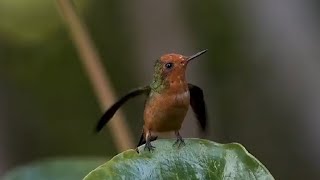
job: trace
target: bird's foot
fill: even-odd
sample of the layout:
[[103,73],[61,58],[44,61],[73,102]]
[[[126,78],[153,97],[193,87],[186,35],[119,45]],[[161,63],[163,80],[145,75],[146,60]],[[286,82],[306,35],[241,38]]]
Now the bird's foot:
[[175,134],[177,138],[176,142],[172,145],[175,146],[179,145],[178,146],[179,149],[181,146],[185,146],[185,143],[182,137],[179,132],[180,131],[175,131]]
[[[145,145],[144,150],[149,149],[147,150],[152,151],[156,148],[155,147],[151,145],[151,143],[148,144],[150,145],[147,145],[147,143],[144,142],[142,143],[145,143]],[[157,140],[158,136],[151,136],[150,142],[151,141],[151,142]],[[136,150],[137,153],[140,153],[138,147],[140,146],[137,146],[135,150]],[[150,148],[146,146],[150,146],[152,146]]]
[[181,138],[177,138],[177,139],[173,145],[174,146],[178,146],[179,149],[181,146],[185,146],[185,143],[183,139]]
[[148,142],[145,144],[144,150],[146,150],[147,149],[150,153],[150,151],[154,151],[155,147],[150,144],[152,143]]

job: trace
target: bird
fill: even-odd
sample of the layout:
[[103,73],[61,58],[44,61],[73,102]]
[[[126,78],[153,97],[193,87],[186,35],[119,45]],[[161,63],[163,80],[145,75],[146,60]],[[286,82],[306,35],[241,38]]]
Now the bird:
[[143,116],[144,122],[140,139],[138,143],[137,148],[141,145],[145,144],[144,150],[154,151],[155,147],[150,143],[158,138],[155,134],[166,132],[174,132],[176,139],[174,146],[178,145],[179,147],[186,144],[179,132],[190,105],[192,108],[195,116],[198,121],[202,131],[205,132],[207,124],[207,114],[203,91],[200,87],[187,82],[186,77],[186,70],[189,63],[201,55],[207,52],[207,48],[190,56],[186,56],[179,54],[172,53],[163,55],[155,61],[153,79],[149,85],[137,88],[131,91],[122,97],[109,108],[105,112],[99,120],[94,131],[98,132],[101,131],[114,115],[118,109],[130,99],[140,95],[146,95],[146,100],[144,106],[144,111]]

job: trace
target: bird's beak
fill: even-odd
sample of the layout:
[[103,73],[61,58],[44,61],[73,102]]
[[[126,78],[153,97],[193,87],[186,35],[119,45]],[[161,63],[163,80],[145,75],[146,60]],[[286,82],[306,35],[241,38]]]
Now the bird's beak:
[[207,52],[208,49],[204,49],[206,50],[203,50],[191,56],[187,57],[186,61],[189,62],[199,56]]

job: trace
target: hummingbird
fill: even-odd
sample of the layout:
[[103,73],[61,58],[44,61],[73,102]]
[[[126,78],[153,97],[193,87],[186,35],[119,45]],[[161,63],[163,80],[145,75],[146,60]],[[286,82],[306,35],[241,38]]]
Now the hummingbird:
[[131,91],[122,97],[109,108],[105,112],[96,125],[96,132],[99,132],[108,122],[114,115],[119,108],[127,101],[132,98],[140,95],[144,95],[147,97],[145,102],[144,111],[144,123],[141,137],[137,146],[145,144],[144,149],[147,149],[152,152],[155,148],[150,142],[156,140],[158,136],[154,135],[158,133],[169,132],[175,132],[176,140],[174,144],[180,146],[186,144],[179,132],[188,110],[190,105],[191,106],[203,132],[205,132],[207,123],[207,115],[203,92],[201,88],[195,85],[188,83],[186,79],[186,70],[187,66],[190,62],[206,52],[207,52],[207,49],[190,56],[184,56],[180,54],[165,54],[155,61],[153,79],[150,85],[138,88]]

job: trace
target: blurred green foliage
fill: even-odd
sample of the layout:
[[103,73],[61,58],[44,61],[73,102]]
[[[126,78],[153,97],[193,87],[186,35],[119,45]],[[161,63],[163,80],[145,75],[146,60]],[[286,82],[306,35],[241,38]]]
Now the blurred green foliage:
[[[55,1],[29,0],[30,1],[16,0],[2,0],[0,3],[0,33],[11,41],[18,43],[32,43],[42,41],[42,42],[49,36],[55,33],[60,26],[61,28],[61,20],[55,8]],[[77,6],[79,11],[83,11],[88,5],[88,1],[82,0],[77,0]]]
[[102,163],[106,159],[100,158],[65,158],[59,159],[49,159],[38,162],[34,162],[24,166],[16,168],[6,174],[3,178],[3,180],[77,180],[81,179],[89,172],[94,168]]

